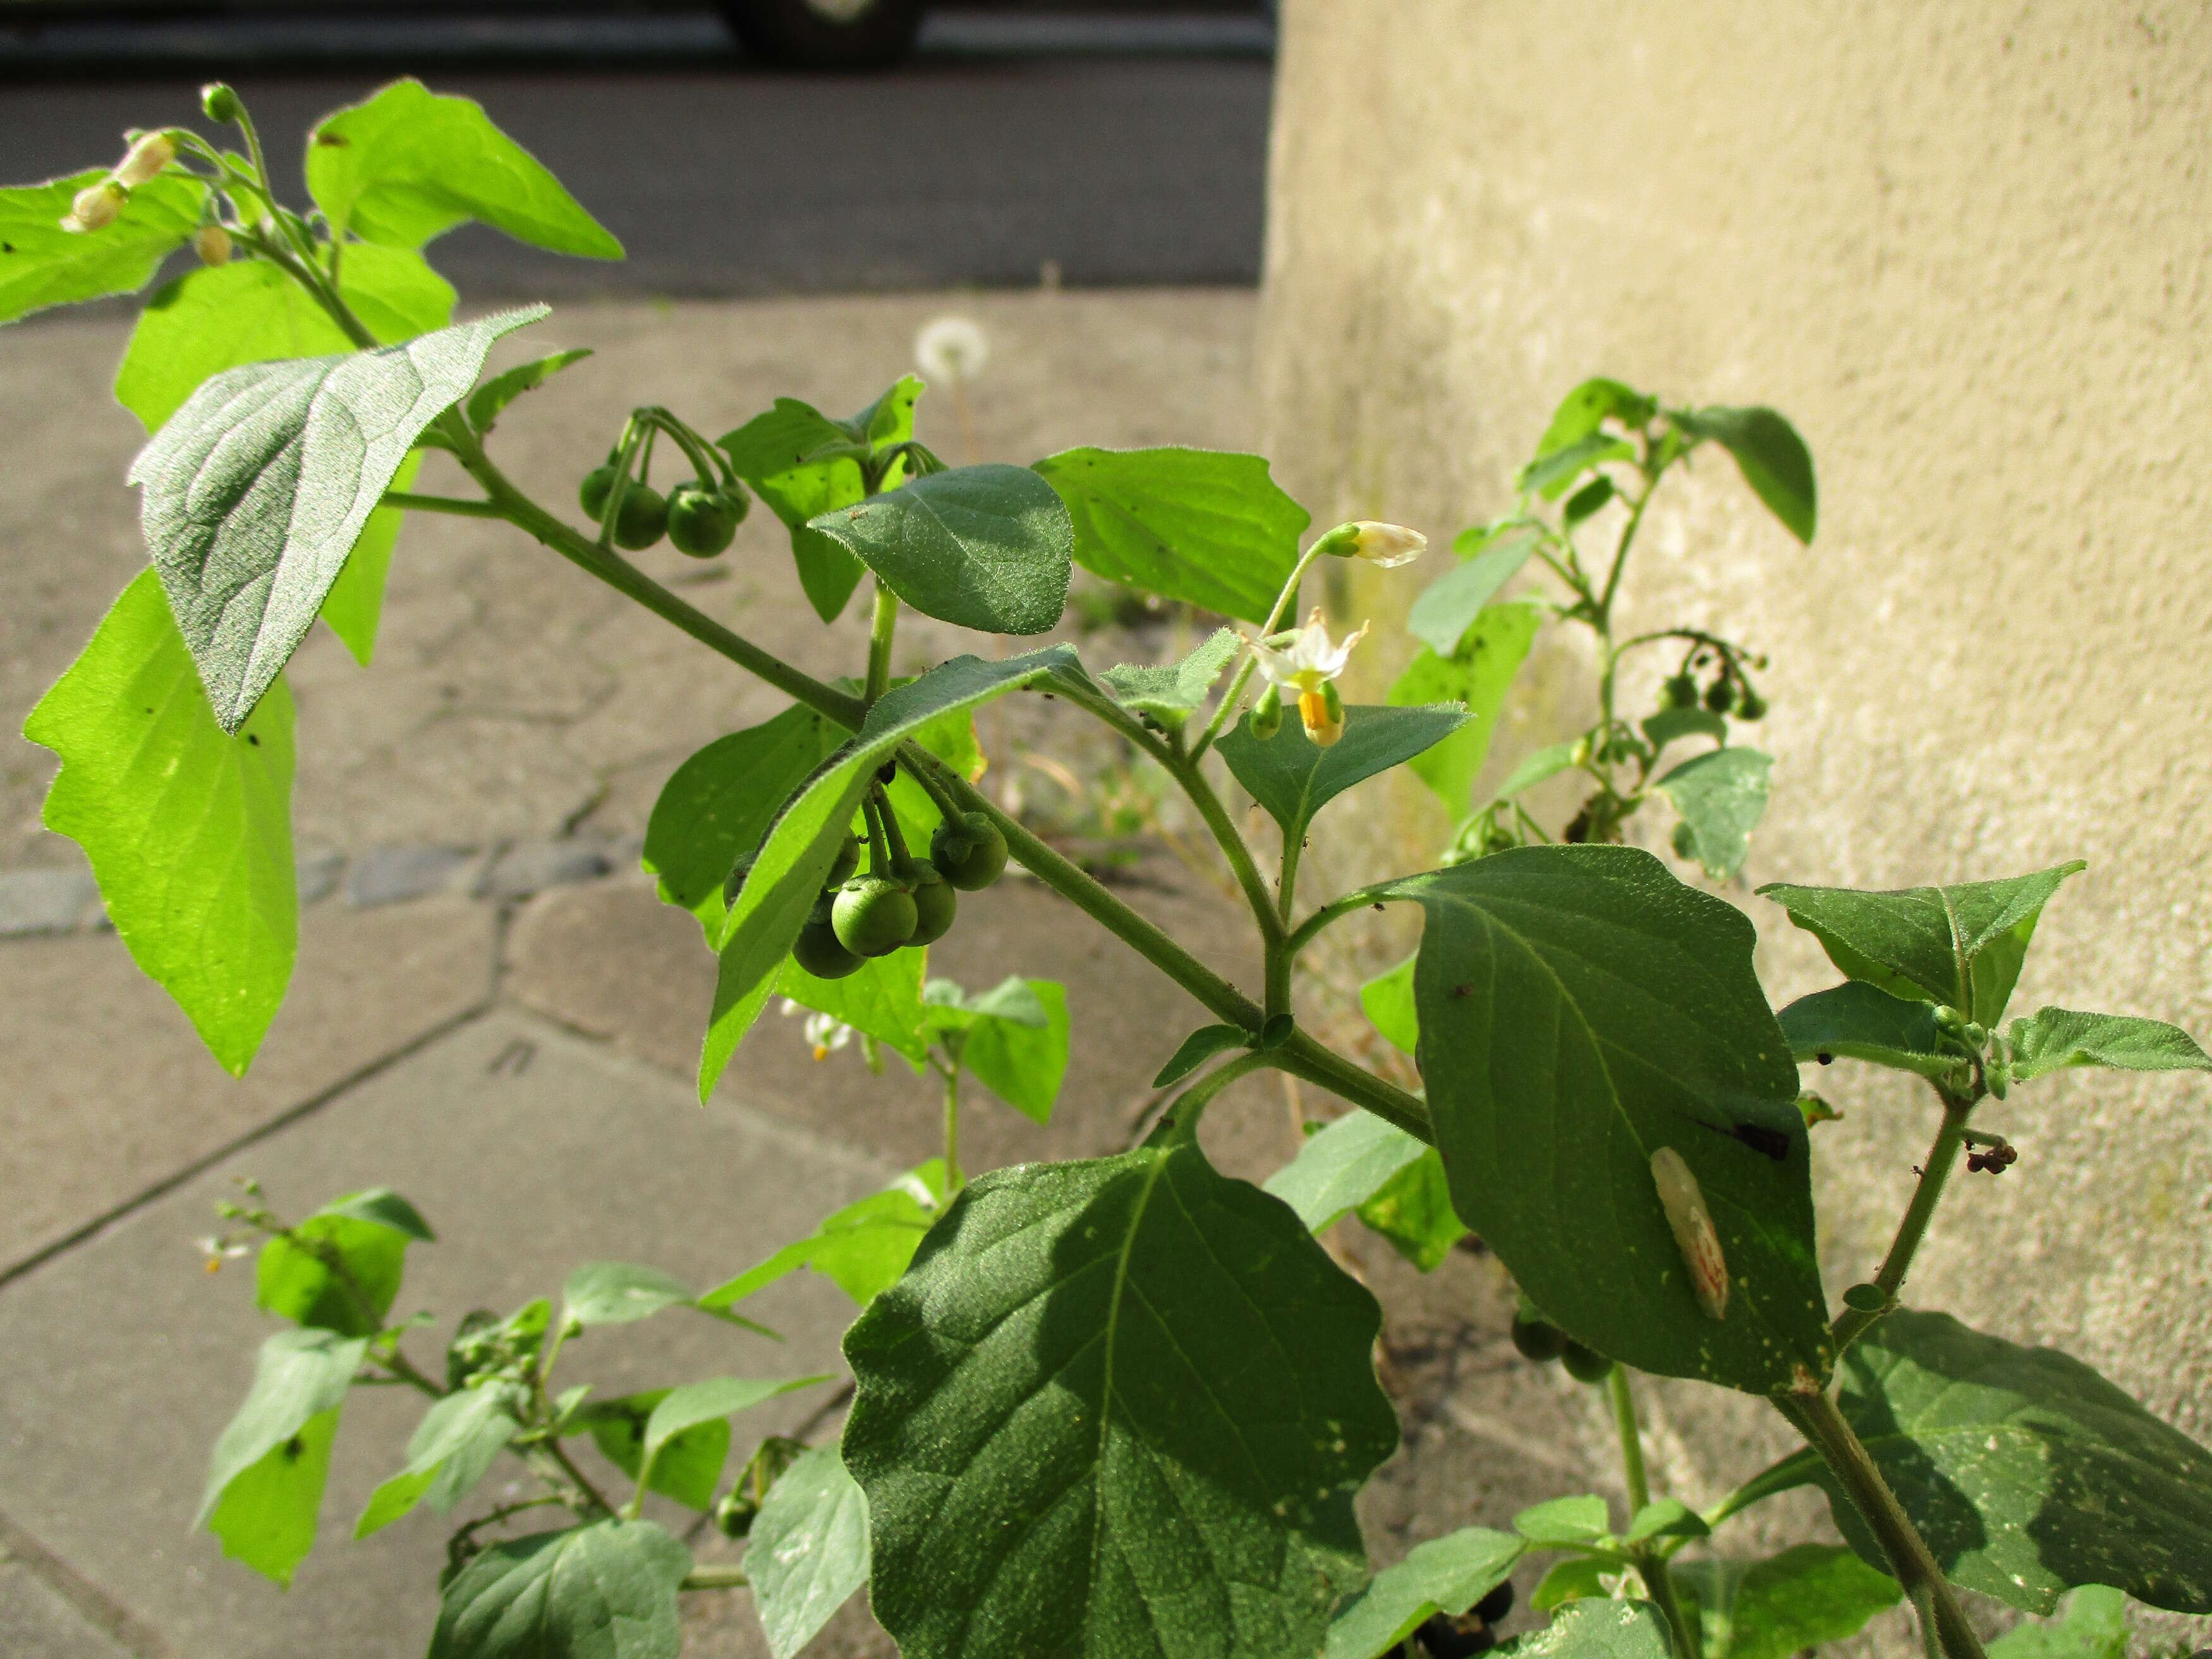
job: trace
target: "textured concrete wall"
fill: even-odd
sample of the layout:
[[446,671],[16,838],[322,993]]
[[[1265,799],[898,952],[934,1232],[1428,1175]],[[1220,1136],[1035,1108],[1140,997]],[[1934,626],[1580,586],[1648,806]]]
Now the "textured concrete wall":
[[[2045,1001],[2157,1015],[2212,1033],[2212,9],[2202,4],[1915,4],[1912,0],[1729,0],[1636,9],[1578,0],[1289,0],[1276,114],[1261,376],[1279,472],[1316,511],[1386,514],[1444,534],[1509,504],[1509,480],[1562,392],[1599,371],[1683,402],[1771,402],[1799,422],[1820,465],[1822,528],[1809,552],[1777,529],[1721,458],[1661,495],[1631,579],[1634,623],[1715,623],[1770,651],[1776,796],[1749,877],[1886,886],[2015,873],[2080,854],[2091,862],[2048,911],[2014,1012]],[[2061,1342],[2203,1439],[2212,1436],[2212,1090],[2204,1080],[2073,1074],[1990,1112],[2024,1152],[2009,1175],[1965,1180],[1922,1256],[1911,1297],[2020,1340]],[[1931,1123],[1928,1102],[1903,1080],[1842,1064],[1820,1080],[1849,1116],[1820,1133],[1826,1224],[1840,1283],[1864,1272],[1895,1222]],[[1802,936],[1761,921],[1777,1002],[1835,978]],[[1546,662],[1547,720],[1589,718],[1574,661]]]

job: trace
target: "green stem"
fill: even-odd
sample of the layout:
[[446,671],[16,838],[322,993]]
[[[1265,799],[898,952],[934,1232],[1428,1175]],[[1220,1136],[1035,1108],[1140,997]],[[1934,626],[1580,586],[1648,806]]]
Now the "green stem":
[[1846,1309],[1832,1328],[1838,1356],[1894,1306],[1911,1262],[1929,1225],[1959,1155],[1974,1102],[1969,1098],[1952,1095],[1938,1088],[1943,1104],[1943,1120],[1923,1165],[1911,1200],[1873,1284],[1884,1292],[1886,1304],[1880,1310]]
[[[1620,1447],[1631,1520],[1650,1503],[1650,1493],[1631,1376],[1627,1368],[1616,1364],[1608,1375],[1607,1385]],[[1690,1621],[1674,1586],[1664,1553],[1639,1543],[1629,1551],[1650,1599],[1659,1607],[1671,1631],[1678,1659],[1702,1659],[1702,1645],[1698,1632]]]
[[388,489],[380,499],[380,506],[400,509],[506,520],[509,515],[498,506],[491,502]]
[[878,579],[876,586],[864,698],[870,707],[890,688],[891,653],[900,602],[895,594]]
[[1293,956],[1303,951],[1318,934],[1334,921],[1356,910],[1382,902],[1389,884],[1385,883],[1349,892],[1312,912],[1290,933],[1285,944]]
[[[1257,665],[1257,656],[1248,648],[1229,687],[1198,740],[1190,747],[1190,757],[1194,763],[1206,751],[1237,712],[1243,691]],[[1284,585],[1261,631],[1262,638],[1282,630],[1287,614],[1296,604],[1304,577],[1320,553],[1322,541],[1317,538],[1315,544],[1305,550]]]
[[957,1194],[965,1184],[959,1158],[959,1066],[956,1060],[939,1068],[943,1079],[943,1135],[946,1189],[948,1195]]
[[1982,1646],[1941,1568],[1846,1419],[1826,1392],[1814,1391],[1777,1397],[1777,1403],[1826,1462],[1883,1551],[1892,1573],[1911,1601],[1921,1621],[1923,1644],[1933,1659],[1984,1659]]
[[605,1514],[611,1516],[617,1513],[614,1507],[576,1465],[556,1437],[540,1442],[540,1446],[586,1498]]
[[679,1591],[716,1589],[750,1587],[750,1580],[742,1570],[736,1566],[694,1566],[678,1585]]
[[1371,1112],[1424,1142],[1433,1144],[1436,1133],[1424,1101],[1334,1053],[1304,1031],[1297,1030],[1269,1054],[1273,1065]]

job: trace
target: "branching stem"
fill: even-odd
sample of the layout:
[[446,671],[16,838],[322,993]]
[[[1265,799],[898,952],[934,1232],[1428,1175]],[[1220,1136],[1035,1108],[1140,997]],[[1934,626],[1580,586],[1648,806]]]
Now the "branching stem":
[[1885,1305],[1879,1310],[1847,1308],[1832,1326],[1836,1352],[1839,1355],[1894,1307],[1914,1256],[1927,1231],[1961,1149],[1974,1100],[1938,1088],[1943,1104],[1942,1121],[1923,1164],[1910,1204],[1873,1283],[1885,1294]]

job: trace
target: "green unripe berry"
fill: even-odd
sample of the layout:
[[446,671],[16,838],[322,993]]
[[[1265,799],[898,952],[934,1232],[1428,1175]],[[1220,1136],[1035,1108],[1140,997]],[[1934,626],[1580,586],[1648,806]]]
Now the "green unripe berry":
[[948,883],[961,890],[975,891],[989,887],[1002,875],[1009,856],[1004,836],[987,817],[978,812],[968,812],[957,822],[947,819],[933,834],[929,858]]
[[838,939],[830,921],[810,920],[801,929],[792,948],[792,958],[802,969],[819,979],[836,980],[850,975],[861,966],[861,957],[848,950]]
[[1569,1340],[1564,1330],[1543,1319],[1524,1314],[1516,1316],[1510,1328],[1510,1337],[1514,1346],[1525,1358],[1540,1363],[1547,1363],[1560,1358],[1569,1346]]
[[220,125],[227,125],[238,120],[241,107],[234,90],[226,83],[214,82],[204,86],[201,94],[203,112],[208,119]]
[[1705,691],[1704,700],[1705,708],[1713,713],[1726,714],[1735,706],[1736,695],[1734,679],[1723,675],[1714,680]]
[[917,909],[917,924],[907,944],[911,946],[924,946],[943,937],[952,927],[957,908],[957,893],[932,863],[921,860],[913,867],[911,896]]
[[848,951],[861,957],[882,957],[905,945],[915,933],[920,918],[913,895],[890,880],[872,875],[852,878],[840,890],[832,906],[832,926],[838,941]]
[[1767,702],[1760,694],[1747,686],[1738,700],[1735,714],[1735,718],[1747,722],[1755,722],[1762,719],[1768,710]]
[[1249,729],[1254,738],[1264,742],[1274,737],[1282,724],[1283,713],[1279,691],[1271,684],[1257,700],[1249,717]]
[[656,544],[666,532],[668,524],[667,501],[649,485],[633,480],[623,493],[617,513],[613,538],[617,544],[629,550],[641,550]]
[[1570,1376],[1587,1385],[1604,1382],[1613,1370],[1613,1361],[1582,1344],[1570,1340],[1564,1347],[1561,1357],[1563,1365]]
[[825,888],[839,888],[857,872],[860,856],[860,842],[856,835],[848,830],[824,880]]
[[579,500],[583,511],[595,525],[603,520],[607,501],[617,476],[617,468],[611,463],[593,469],[585,476],[579,488]]
[[1660,696],[1662,708],[1675,709],[1691,708],[1698,703],[1699,693],[1696,679],[1686,672],[1671,677],[1664,684]]
[[672,544],[687,556],[700,558],[714,557],[727,549],[744,514],[744,497],[735,497],[696,483],[679,484],[667,498],[667,533]]

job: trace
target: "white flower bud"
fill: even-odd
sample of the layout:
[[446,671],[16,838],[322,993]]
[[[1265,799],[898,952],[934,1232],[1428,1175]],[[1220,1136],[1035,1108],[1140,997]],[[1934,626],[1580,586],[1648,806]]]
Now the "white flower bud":
[[1376,521],[1356,521],[1338,526],[1322,538],[1319,550],[1331,556],[1361,559],[1384,568],[1391,568],[1417,560],[1425,550],[1428,539],[1420,532],[1397,525]]
[[76,194],[70,214],[59,222],[62,229],[74,234],[99,230],[116,221],[127,198],[126,189],[111,179],[89,186]]
[[233,256],[232,240],[227,230],[218,223],[202,226],[194,234],[194,248],[204,264],[213,268],[227,264]]
[[166,131],[145,134],[134,143],[113,173],[114,179],[127,189],[147,184],[158,175],[176,155],[176,146]]

